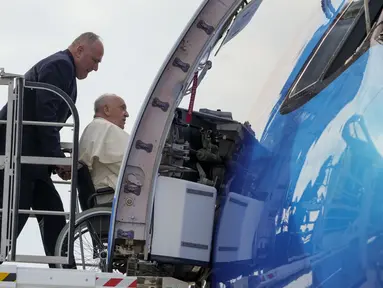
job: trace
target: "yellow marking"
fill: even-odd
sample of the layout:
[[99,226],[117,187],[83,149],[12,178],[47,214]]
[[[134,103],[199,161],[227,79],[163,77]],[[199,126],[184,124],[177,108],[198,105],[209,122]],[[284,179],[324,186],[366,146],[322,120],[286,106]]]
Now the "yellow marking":
[[9,273],[0,272],[0,281],[3,281],[9,274]]
[[16,282],[16,273],[12,273],[0,272],[0,282]]

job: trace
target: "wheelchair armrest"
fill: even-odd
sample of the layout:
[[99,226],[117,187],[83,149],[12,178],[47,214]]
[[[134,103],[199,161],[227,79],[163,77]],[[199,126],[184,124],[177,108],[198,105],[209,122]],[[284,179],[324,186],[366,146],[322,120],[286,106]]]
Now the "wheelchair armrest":
[[92,194],[88,199],[87,203],[88,207],[92,207],[91,202],[94,201],[94,198],[101,195],[112,194],[114,194],[114,189],[109,187],[104,187],[106,188],[101,188],[97,190],[96,189],[96,193]]
[[101,188],[97,190],[96,191],[96,195],[111,194],[115,192],[113,188],[107,187],[103,188]]

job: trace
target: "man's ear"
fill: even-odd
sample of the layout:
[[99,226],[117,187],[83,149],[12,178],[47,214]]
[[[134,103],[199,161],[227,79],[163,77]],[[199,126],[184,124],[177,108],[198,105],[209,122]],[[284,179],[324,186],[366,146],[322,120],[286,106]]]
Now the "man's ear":
[[110,115],[110,111],[108,105],[104,105],[103,110],[105,115],[109,116]]
[[84,50],[84,46],[83,45],[79,45],[78,47],[77,45],[76,52],[76,56],[79,57],[81,56]]

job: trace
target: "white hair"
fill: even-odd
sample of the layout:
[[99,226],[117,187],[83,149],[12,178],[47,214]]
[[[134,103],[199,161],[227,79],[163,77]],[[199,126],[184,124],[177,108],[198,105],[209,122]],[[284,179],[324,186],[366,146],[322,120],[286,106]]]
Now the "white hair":
[[96,99],[94,103],[94,113],[96,114],[101,111],[103,107],[106,103],[108,99],[108,98],[113,97],[119,97],[116,94],[112,93],[106,93],[104,94],[103,94]]

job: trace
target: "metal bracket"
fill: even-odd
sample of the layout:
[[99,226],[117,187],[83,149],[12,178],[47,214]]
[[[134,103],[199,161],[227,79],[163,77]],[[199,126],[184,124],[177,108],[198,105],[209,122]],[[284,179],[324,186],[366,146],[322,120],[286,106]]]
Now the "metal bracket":
[[4,68],[0,68],[0,78],[5,79],[11,79],[20,78],[24,79],[24,75],[8,73],[6,73]]

